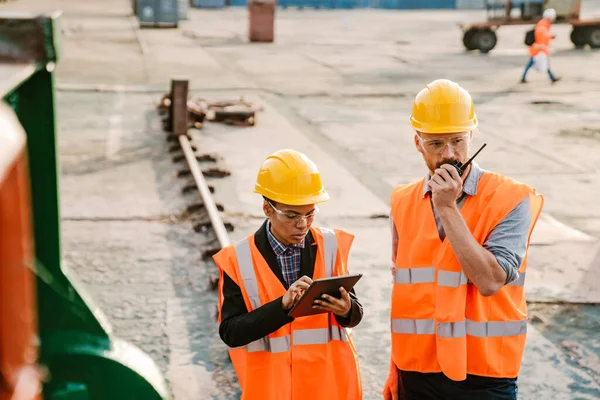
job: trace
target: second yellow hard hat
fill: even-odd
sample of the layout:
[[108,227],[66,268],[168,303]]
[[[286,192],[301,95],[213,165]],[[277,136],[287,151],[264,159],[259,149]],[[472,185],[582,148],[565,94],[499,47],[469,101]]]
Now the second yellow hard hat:
[[329,197],[322,183],[320,174],[315,164],[305,154],[289,149],[284,149],[276,152],[266,158],[259,171],[256,182],[254,192],[276,202],[291,205],[304,205],[320,203],[327,201]]
[[478,122],[475,114],[473,101],[468,91],[461,87],[456,83],[446,79],[441,79],[432,82],[417,94],[413,104],[410,120],[411,126],[417,131],[430,134],[434,134],[457,133],[469,131],[477,127]]

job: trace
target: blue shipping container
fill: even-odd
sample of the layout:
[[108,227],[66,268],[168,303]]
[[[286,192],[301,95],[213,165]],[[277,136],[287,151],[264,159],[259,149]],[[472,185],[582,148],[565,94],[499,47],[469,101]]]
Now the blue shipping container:
[[[365,8],[388,9],[456,9],[456,0],[278,0],[276,6],[284,8],[290,7],[299,8],[313,8],[342,9]],[[229,0],[231,6],[247,6],[247,0]],[[193,0],[202,2],[211,0]]]
[[426,0],[428,1],[420,0],[400,0],[398,9],[455,9],[456,5],[456,0]]
[[[225,0],[192,0],[192,4],[191,2],[192,7],[199,8],[224,8],[226,4],[225,5]],[[245,5],[246,1],[245,0],[243,5]]]
[[177,0],[136,0],[137,2],[138,20],[141,25],[172,24],[177,26],[179,19],[179,5]]

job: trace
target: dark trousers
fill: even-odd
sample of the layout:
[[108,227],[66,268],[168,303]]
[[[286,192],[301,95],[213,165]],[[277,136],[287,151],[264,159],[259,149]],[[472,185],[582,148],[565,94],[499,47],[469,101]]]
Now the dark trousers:
[[518,388],[516,378],[494,378],[471,375],[467,375],[467,380],[458,382],[451,380],[442,373],[424,373],[404,371],[399,371],[399,387],[401,392],[398,397],[402,400],[517,400]]

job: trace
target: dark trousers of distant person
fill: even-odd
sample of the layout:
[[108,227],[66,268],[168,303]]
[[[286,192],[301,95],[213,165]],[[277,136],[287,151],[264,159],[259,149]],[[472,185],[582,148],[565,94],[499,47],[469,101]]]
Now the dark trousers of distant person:
[[463,381],[454,381],[445,376],[443,373],[424,373],[405,371],[399,371],[399,400],[517,400],[518,390],[517,378],[494,378],[471,375],[467,375],[467,379]]
[[[534,57],[530,57],[530,58],[525,68],[522,78],[521,82],[526,82],[526,76],[531,67],[535,64],[535,62]],[[551,70],[549,64],[548,65],[547,72],[552,82],[556,82],[558,80],[554,75]]]

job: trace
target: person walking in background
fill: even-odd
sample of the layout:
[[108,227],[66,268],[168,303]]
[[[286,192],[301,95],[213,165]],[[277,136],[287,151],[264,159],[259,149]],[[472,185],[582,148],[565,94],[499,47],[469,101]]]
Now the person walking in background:
[[539,68],[539,70],[546,69],[553,84],[562,78],[554,76],[550,68],[549,59],[549,48],[551,40],[557,36],[551,33],[551,24],[556,20],[556,11],[553,9],[546,9],[541,20],[536,23],[534,30],[534,42],[529,48],[530,57],[523,74],[521,81],[521,83],[527,83],[526,77],[529,70],[538,62],[544,62],[540,59],[545,57],[545,65]]

